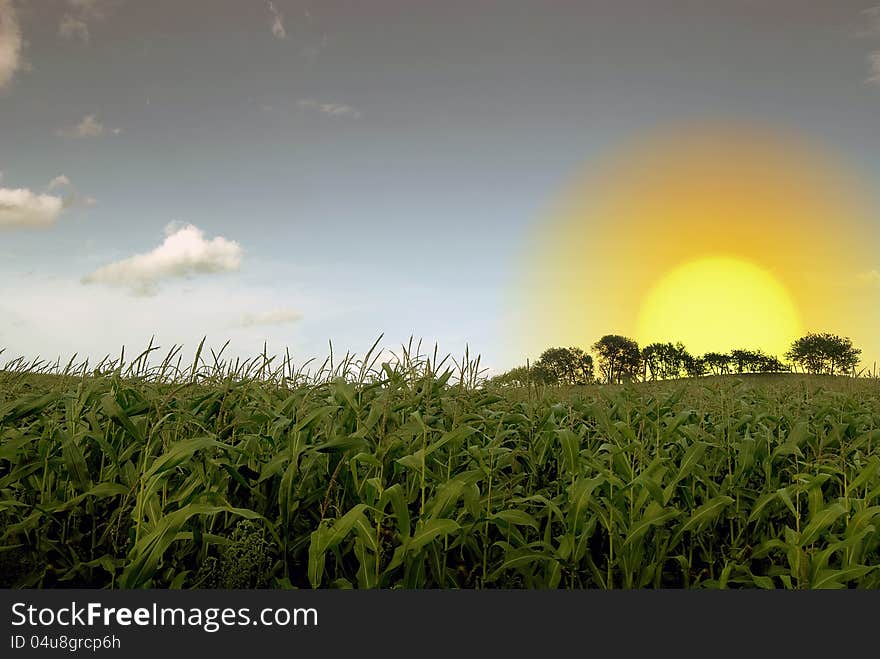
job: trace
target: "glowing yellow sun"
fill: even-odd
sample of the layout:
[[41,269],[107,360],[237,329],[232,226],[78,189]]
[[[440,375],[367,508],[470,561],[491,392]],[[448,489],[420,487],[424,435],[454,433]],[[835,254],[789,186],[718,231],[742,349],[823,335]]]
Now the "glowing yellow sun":
[[667,273],[647,294],[641,304],[638,319],[638,340],[643,345],[656,341],[682,341],[693,354],[700,354],[709,351],[725,352],[735,348],[760,349],[781,356],[802,331],[800,314],[787,290],[772,274],[749,262],[729,257],[710,257],[687,263]]
[[795,338],[808,332],[826,331],[851,337],[870,364],[880,353],[880,298],[867,273],[876,270],[880,231],[873,199],[860,180],[820,144],[773,126],[691,122],[641,137],[634,135],[630,144],[586,162],[523,240],[522,268],[511,283],[510,314],[503,323],[510,338],[507,356],[512,364],[526,355],[536,357],[549,346],[589,346],[604,334],[620,334],[636,339],[642,346],[652,341],[683,341],[691,353],[760,348],[781,357]]

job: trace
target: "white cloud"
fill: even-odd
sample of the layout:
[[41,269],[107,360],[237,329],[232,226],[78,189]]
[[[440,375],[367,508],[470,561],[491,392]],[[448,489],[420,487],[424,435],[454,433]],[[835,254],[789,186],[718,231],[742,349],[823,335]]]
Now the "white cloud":
[[83,196],[75,190],[63,197],[63,205],[64,209],[69,209],[81,206],[90,207],[97,205],[97,201],[94,197],[88,196]]
[[172,223],[165,228],[166,237],[160,246],[147,253],[134,256],[102,267],[82,279],[84,284],[99,283],[129,288],[135,295],[153,295],[157,290],[158,282],[163,279],[187,277],[199,274],[226,272],[238,270],[240,266],[242,251],[238,243],[219,236],[207,241],[202,230],[190,224],[180,226]]
[[867,82],[876,84],[880,83],[880,51],[876,51],[868,54],[869,73],[869,77],[867,78]]
[[49,191],[59,187],[67,186],[71,186],[71,180],[64,174],[57,176],[49,183],[48,187]]
[[304,109],[317,111],[330,116],[339,117],[357,118],[361,117],[361,112],[352,106],[342,104],[330,103],[321,103],[314,99],[310,98],[299,101],[299,106]]
[[266,342],[271,354],[282,354],[287,347],[298,365],[311,356],[324,358],[327,350],[326,335],[323,331],[312,346],[303,346],[307,329],[297,325],[243,328],[234,323],[243,314],[283,308],[292,303],[303,309],[306,316],[318,316],[326,310],[327,302],[291,295],[290,291],[278,292],[240,280],[207,279],[199,284],[197,295],[183,286],[170,287],[154,298],[123,295],[109,287],[82,286],[77,279],[41,271],[30,272],[26,261],[21,261],[21,269],[0,270],[4,290],[0,298],[0,348],[8,348],[0,361],[21,355],[54,359],[60,356],[64,364],[76,352],[79,360],[88,356],[94,364],[109,353],[116,358],[124,345],[126,358],[130,359],[146,347],[152,335],[162,348],[155,356],[158,363],[173,344],[183,345],[184,363],[188,366],[202,337],[207,336],[203,357],[211,362],[210,347],[218,351],[228,338],[230,344],[223,354],[223,359],[248,358],[260,354]]
[[880,5],[863,10],[865,11],[861,12],[866,16],[867,26],[861,33],[862,36],[880,36]]
[[246,328],[257,326],[278,325],[292,323],[302,319],[302,313],[291,309],[275,309],[269,311],[243,314],[237,326]]
[[272,2],[268,3],[269,10],[273,16],[273,21],[271,27],[271,31],[273,36],[278,39],[285,39],[287,35],[283,20],[283,15],[279,13]]
[[866,284],[880,287],[880,271],[875,269],[860,274],[858,277],[860,281]]
[[15,10],[11,0],[0,0],[0,89],[10,83],[16,71],[21,67],[20,56],[22,44],[22,39],[19,25]]
[[122,128],[117,128],[107,129],[102,122],[97,119],[95,114],[90,114],[85,116],[77,125],[67,127],[60,129],[55,133],[59,136],[69,138],[85,138],[98,137],[108,132],[114,135],[118,135],[122,133]]
[[[391,348],[381,354],[380,361],[393,361],[392,352],[402,357],[401,342],[406,344],[411,333],[424,338],[422,352],[432,353],[435,341],[439,343],[441,357],[449,352],[458,359],[468,340],[474,353],[476,347],[494,349],[494,356],[481,350],[486,365],[514,366],[513,357],[504,357],[498,337],[500,310],[468,315],[468,328],[459,320],[449,321],[462,302],[460,295],[448,304],[437,304],[435,291],[405,283],[396,297],[369,298],[370,289],[396,286],[392,278],[377,280],[359,265],[340,265],[340,277],[327,278],[326,268],[307,268],[290,260],[249,262],[249,277],[203,277],[188,284],[182,280],[162,288],[161,296],[136,297],[109,286],[83,286],[73,274],[78,266],[90,272],[95,259],[83,243],[83,250],[62,261],[34,271],[29,256],[21,254],[0,258],[0,279],[4,293],[0,297],[0,346],[9,348],[2,359],[25,354],[66,361],[76,352],[95,361],[108,354],[118,355],[123,344],[128,359],[144,349],[153,335],[163,354],[172,344],[184,344],[184,364],[192,364],[192,356],[202,337],[207,335],[203,357],[211,361],[209,346],[219,350],[228,338],[230,343],[222,358],[251,357],[261,353],[266,342],[269,353],[283,355],[287,347],[297,368],[311,357],[318,358],[306,368],[315,371],[328,354],[328,343],[331,339],[335,357],[349,350],[361,358],[382,330],[386,333],[379,345]],[[272,309],[294,309],[302,312],[303,320],[293,324],[241,327],[237,322],[246,314],[258,315]],[[473,294],[474,309],[485,310],[485,299]],[[400,304],[401,298],[418,302]]]
[[94,114],[87,115],[75,126],[64,128],[57,131],[58,136],[73,138],[83,138],[98,137],[105,133],[104,125],[98,120]]
[[84,42],[88,42],[90,38],[87,22],[81,19],[75,17],[69,14],[65,14],[60,20],[58,32],[59,36],[68,39],[78,38]]
[[67,188],[68,192],[63,199],[63,206],[65,209],[77,206],[93,206],[98,202],[94,197],[83,195],[79,192],[73,184],[68,176],[62,174],[51,180],[46,190],[51,191],[60,188]]
[[58,34],[63,38],[71,40],[78,39],[85,43],[89,43],[90,37],[89,25],[93,22],[103,20],[106,14],[104,9],[102,0],[67,0],[68,11],[62,16],[59,23]]
[[47,227],[54,224],[65,207],[64,201],[59,197],[46,194],[37,194],[28,189],[20,188],[16,189],[0,188],[0,229],[29,228]]

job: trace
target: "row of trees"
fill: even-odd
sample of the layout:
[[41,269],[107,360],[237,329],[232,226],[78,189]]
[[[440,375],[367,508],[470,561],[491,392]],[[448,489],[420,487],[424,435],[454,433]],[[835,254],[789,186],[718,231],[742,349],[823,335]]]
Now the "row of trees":
[[[698,377],[706,375],[789,372],[792,367],[775,356],[766,354],[760,350],[736,349],[728,353],[708,352],[701,356],[693,356],[682,343],[652,343],[641,349],[635,340],[621,335],[605,335],[591,346],[595,358],[580,347],[558,347],[546,349],[535,363],[517,367],[492,379],[497,384],[516,386],[531,384],[553,384],[580,385],[594,382],[619,383],[641,380],[650,381],[684,377]],[[854,347],[850,339],[827,333],[812,333],[796,340],[784,357],[793,365],[808,373],[817,374],[826,373],[831,375],[852,373],[858,363],[861,351]]]
[[853,373],[858,363],[862,351],[854,346],[848,337],[841,337],[828,333],[812,333],[796,340],[785,356],[789,360],[802,366],[805,371],[812,373],[826,373],[831,375]]

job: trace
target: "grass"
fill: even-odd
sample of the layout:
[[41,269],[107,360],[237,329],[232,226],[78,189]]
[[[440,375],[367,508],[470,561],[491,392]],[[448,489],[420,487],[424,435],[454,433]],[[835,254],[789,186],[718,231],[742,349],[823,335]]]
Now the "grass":
[[127,364],[122,356],[96,366],[12,361],[0,373],[0,587],[309,588],[879,588],[880,580],[880,384],[875,380],[797,376],[713,377],[662,383],[565,389],[493,390],[482,384],[478,359],[445,360],[422,355],[410,345],[393,365],[347,356],[309,369],[264,354],[245,362],[224,360],[222,350],[183,366],[178,350],[151,366],[152,347]]

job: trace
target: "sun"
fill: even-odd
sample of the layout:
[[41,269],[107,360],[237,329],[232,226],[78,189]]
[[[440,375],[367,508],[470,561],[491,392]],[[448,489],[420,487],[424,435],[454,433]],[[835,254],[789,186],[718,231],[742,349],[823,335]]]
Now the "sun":
[[880,353],[880,291],[869,274],[876,270],[880,232],[874,198],[854,172],[820,143],[782,127],[706,121],[632,135],[626,143],[590,158],[565,184],[522,239],[521,265],[510,280],[508,310],[502,320],[510,364],[554,346],[588,347],[605,334],[622,334],[640,342],[684,342],[691,353],[760,348],[781,358],[795,339],[809,331],[826,331],[851,337],[871,363]]
[[682,341],[693,354],[702,354],[709,351],[726,352],[732,349],[759,349],[781,357],[802,331],[800,314],[789,292],[771,273],[748,261],[727,257],[708,257],[686,263],[668,272],[647,293],[641,303],[638,316],[638,340],[643,345],[656,341]]

